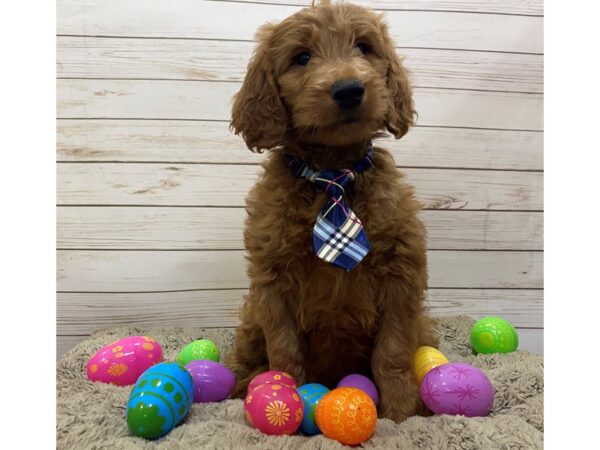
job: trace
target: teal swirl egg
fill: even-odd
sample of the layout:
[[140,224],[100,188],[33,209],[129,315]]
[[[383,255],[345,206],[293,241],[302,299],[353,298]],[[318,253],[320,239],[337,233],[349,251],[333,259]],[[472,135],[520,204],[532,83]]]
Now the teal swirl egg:
[[127,406],[127,421],[129,429],[134,435],[148,439],[156,439],[166,434],[183,420],[189,412],[193,399],[193,383],[192,378],[188,371],[178,363],[164,362],[153,366],[145,371],[138,379],[131,392]]
[[304,415],[301,424],[301,430],[308,435],[315,435],[320,433],[320,430],[316,424],[315,413],[318,403],[324,395],[330,392],[328,388],[318,383],[309,383],[311,384],[306,384],[297,389],[302,399],[304,407]]

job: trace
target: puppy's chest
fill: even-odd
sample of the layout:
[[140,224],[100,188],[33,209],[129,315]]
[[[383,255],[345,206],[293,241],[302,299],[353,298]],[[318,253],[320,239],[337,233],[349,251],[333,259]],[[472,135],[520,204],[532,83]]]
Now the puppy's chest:
[[367,270],[356,268],[349,272],[319,260],[312,263],[299,279],[301,280],[295,288],[297,295],[296,312],[299,328],[305,332],[311,334],[325,335],[332,332],[339,337],[346,335],[351,336],[370,335],[377,319],[376,286]]
[[[350,272],[319,259],[314,253],[313,244],[313,230],[316,218],[323,209],[331,206],[330,198],[321,192],[309,192],[297,206],[295,215],[290,216],[290,236],[298,239],[294,247],[307,250],[290,257],[290,270],[295,270],[300,275],[296,280],[302,280],[302,284],[296,287],[298,294],[298,316],[300,320],[300,328],[311,334],[324,335],[333,332],[339,337],[345,334],[352,336],[370,334],[376,319],[376,310],[374,302],[375,292],[372,273],[367,265],[360,263]],[[359,217],[365,217],[369,212],[366,204],[357,193],[351,191],[345,199],[346,204]]]

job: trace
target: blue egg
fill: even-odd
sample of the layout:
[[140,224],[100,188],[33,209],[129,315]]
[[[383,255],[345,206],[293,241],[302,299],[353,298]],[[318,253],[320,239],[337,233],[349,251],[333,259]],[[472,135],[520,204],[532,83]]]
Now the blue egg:
[[127,406],[127,421],[130,431],[135,435],[149,439],[153,439],[163,436],[180,423],[188,415],[193,399],[193,383],[191,375],[184,367],[177,363],[165,362],[154,365],[146,370],[138,379],[131,392]]
[[308,435],[315,435],[321,433],[316,423],[315,416],[316,407],[322,397],[329,392],[329,388],[317,383],[309,383],[311,384],[306,384],[297,389],[302,399],[304,407],[304,416],[301,425],[301,430]]

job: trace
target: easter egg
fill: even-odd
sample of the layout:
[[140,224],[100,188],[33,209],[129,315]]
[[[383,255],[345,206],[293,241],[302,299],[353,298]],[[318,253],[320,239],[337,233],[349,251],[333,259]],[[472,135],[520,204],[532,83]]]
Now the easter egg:
[[302,399],[304,411],[303,418],[301,424],[301,430],[308,435],[315,435],[321,433],[316,423],[315,412],[318,404],[322,397],[330,391],[327,387],[317,383],[313,383],[309,384],[306,384],[297,389]]
[[494,395],[494,389],[491,382],[484,372],[477,368],[465,363],[447,363],[433,369],[424,376],[420,386],[420,395],[426,406],[432,411],[437,414],[463,415],[468,417],[487,416],[493,407]]
[[193,401],[197,403],[204,402],[219,402],[229,397],[235,385],[236,379],[234,374],[227,368],[219,363],[209,360],[196,360],[188,363],[185,367],[192,376],[194,386],[193,391]]
[[377,389],[374,383],[367,377],[363,375],[357,374],[352,374],[345,377],[338,383],[337,387],[354,387],[359,389],[363,391],[368,394],[373,401],[376,406],[379,404],[379,398]]
[[211,360],[216,362],[220,362],[220,352],[216,345],[211,340],[205,339],[200,339],[187,344],[179,353],[176,359],[177,362],[184,366],[194,360]]
[[347,445],[355,445],[365,441],[370,438],[375,429],[377,421],[377,412],[374,402],[364,391],[351,387],[339,387],[324,395],[318,403],[316,411],[316,422],[323,435]]
[[438,350],[429,346],[422,346],[417,349],[413,358],[413,374],[418,385],[420,385],[423,378],[428,372],[434,368],[449,362],[447,358]]
[[248,392],[252,391],[255,388],[263,384],[267,384],[272,383],[282,384],[296,388],[296,381],[291,375],[286,372],[273,370],[264,372],[254,377],[250,382],[248,386]]
[[506,353],[515,351],[518,347],[518,335],[515,329],[511,323],[501,318],[492,316],[485,317],[475,323],[471,332],[471,343],[473,350],[477,353],[487,354],[496,353]]
[[130,431],[136,436],[153,439],[163,436],[180,423],[187,415],[191,407],[193,395],[193,383],[191,375],[179,363],[163,362],[152,367],[142,374],[131,391],[127,407],[127,421]]
[[294,387],[288,385],[276,383],[267,383],[256,387],[248,393],[244,401],[244,405],[245,417],[250,424],[265,434],[274,435],[281,435],[285,434],[289,435],[295,433],[300,426],[303,418],[303,403],[297,391]]
[[86,367],[87,376],[92,381],[98,381],[115,384],[121,386],[134,384],[144,371],[163,360],[163,352],[160,344],[151,338],[143,336],[131,336],[119,340],[100,349],[89,360]]

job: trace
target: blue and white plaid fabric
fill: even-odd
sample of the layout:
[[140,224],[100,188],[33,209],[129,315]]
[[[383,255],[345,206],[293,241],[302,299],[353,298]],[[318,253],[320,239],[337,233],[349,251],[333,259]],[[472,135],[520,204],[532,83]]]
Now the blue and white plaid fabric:
[[306,179],[322,189],[330,196],[330,200],[321,211],[316,220],[313,230],[313,246],[315,254],[325,261],[347,270],[351,270],[366,256],[370,249],[370,245],[360,220],[354,213],[344,199],[344,195],[353,182],[356,174],[372,168],[373,164],[372,156],[374,151],[370,141],[365,155],[355,165],[353,169],[315,171],[311,169],[302,161],[288,154],[285,155],[286,160],[295,176]]

